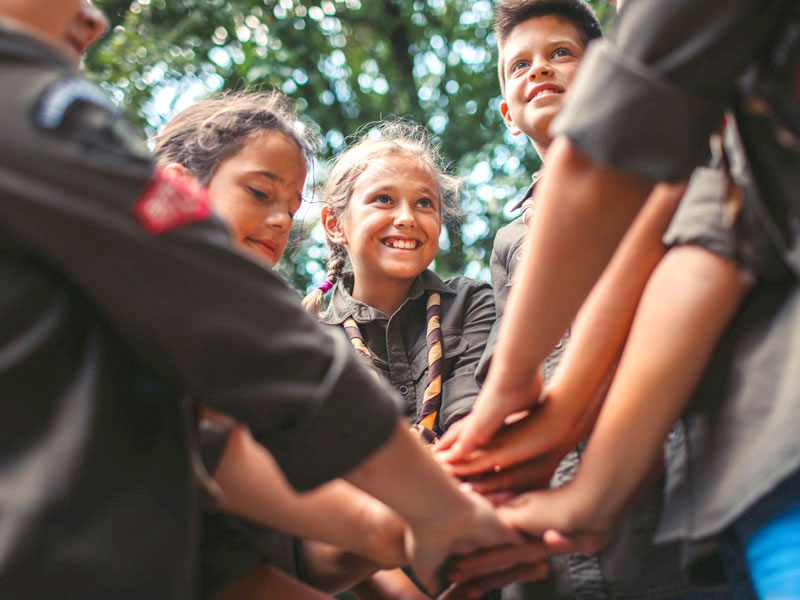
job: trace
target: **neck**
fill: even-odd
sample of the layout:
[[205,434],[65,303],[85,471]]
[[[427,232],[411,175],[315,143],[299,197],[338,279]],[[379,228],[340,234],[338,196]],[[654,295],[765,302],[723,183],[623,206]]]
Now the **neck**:
[[531,141],[534,147],[543,164],[544,162],[547,150],[549,147],[552,140],[548,139],[543,142],[532,140]]
[[410,290],[412,281],[398,280],[385,281],[378,284],[366,284],[356,274],[354,281],[352,296],[354,299],[380,311],[388,316],[393,315],[406,299]]

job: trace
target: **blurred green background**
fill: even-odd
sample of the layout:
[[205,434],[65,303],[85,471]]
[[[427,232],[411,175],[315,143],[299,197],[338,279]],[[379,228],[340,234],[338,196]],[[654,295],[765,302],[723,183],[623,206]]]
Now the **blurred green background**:
[[[488,266],[495,231],[513,217],[508,209],[529,184],[530,174],[539,167],[539,159],[524,136],[509,136],[499,113],[500,94],[496,71],[496,44],[491,29],[492,2],[485,0],[200,0],[94,0],[110,19],[112,31],[86,55],[85,67],[149,136],[155,133],[172,115],[213,90],[246,88],[282,90],[293,99],[304,122],[319,131],[325,143],[307,192],[309,203],[296,222],[292,243],[279,269],[300,293],[322,281],[327,253],[315,203],[326,174],[326,159],[342,149],[348,137],[364,124],[394,115],[404,116],[426,125],[436,136],[455,173],[465,178],[460,202],[466,215],[462,224],[448,226],[440,238],[440,250],[433,267],[444,278],[457,274],[489,279]],[[603,0],[589,1],[606,28],[613,18],[613,9]]]

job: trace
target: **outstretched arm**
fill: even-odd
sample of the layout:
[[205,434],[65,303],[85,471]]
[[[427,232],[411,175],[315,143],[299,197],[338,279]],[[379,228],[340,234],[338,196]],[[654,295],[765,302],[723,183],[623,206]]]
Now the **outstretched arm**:
[[536,193],[537,209],[532,226],[528,231],[525,247],[500,331],[499,342],[492,366],[467,427],[462,428],[458,441],[453,445],[453,456],[459,458],[488,443],[510,413],[531,407],[538,399],[540,386],[535,379],[539,366],[566,329],[586,296],[607,264],[618,244],[651,190],[652,184],[640,178],[604,167],[591,161],[564,137],[553,141],[548,157],[548,171]]
[[664,439],[688,401],[707,364],[717,341],[740,304],[746,290],[745,280],[731,261],[695,246],[683,246],[671,250],[656,269],[643,295],[615,378],[574,480],[562,488],[522,494],[498,510],[506,522],[532,535],[542,535],[556,552],[593,553],[610,540],[615,523],[648,475],[651,467],[660,456]]
[[[579,312],[569,345],[543,400],[528,417],[510,427],[505,428],[485,447],[459,459],[458,449],[447,452],[464,432],[470,419],[480,419],[479,413],[471,417],[440,445],[440,460],[452,462],[452,472],[461,477],[484,473],[477,489],[490,492],[512,483],[512,489],[530,489],[546,484],[553,469],[563,455],[585,436],[591,428],[604,398],[614,366],[627,336],[633,316],[647,280],[665,251],[662,239],[684,190],[684,185],[661,185],[656,187],[615,253],[611,261]],[[513,471],[494,471],[495,467],[505,468],[522,462],[528,463]]]

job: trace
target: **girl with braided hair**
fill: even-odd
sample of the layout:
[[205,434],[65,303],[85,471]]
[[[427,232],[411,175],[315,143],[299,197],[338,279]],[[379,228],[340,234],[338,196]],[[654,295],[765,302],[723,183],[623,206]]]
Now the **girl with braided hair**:
[[[319,314],[325,292],[333,291],[327,310],[320,316],[322,322],[344,330],[357,353],[381,377],[385,377],[399,394],[406,415],[424,443],[434,442],[449,426],[469,412],[479,391],[474,374],[495,317],[493,294],[489,284],[459,276],[444,281],[428,268],[436,257],[443,220],[460,216],[457,205],[458,179],[448,174],[426,129],[402,119],[365,127],[357,141],[335,159],[324,189],[321,217],[330,251],[325,281],[303,301],[311,313]],[[388,575],[384,572],[355,589],[379,585]],[[344,270],[348,261],[353,269]]]

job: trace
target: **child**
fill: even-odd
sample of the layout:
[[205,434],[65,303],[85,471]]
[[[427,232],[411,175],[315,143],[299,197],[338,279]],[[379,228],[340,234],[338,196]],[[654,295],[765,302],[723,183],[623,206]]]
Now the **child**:
[[[723,170],[697,169],[666,239],[675,246],[661,261],[644,291],[620,366],[575,481],[550,495],[521,496],[508,510],[509,520],[535,534],[552,527],[566,534],[550,533],[557,546],[585,551],[605,545],[612,527],[644,479],[673,420],[684,410],[707,364],[711,364],[684,419],[688,441],[683,459],[669,472],[667,501],[658,538],[698,542],[689,546],[693,566],[708,563],[718,546],[735,598],[795,597],[800,591],[796,575],[798,500],[800,495],[795,428],[797,409],[793,391],[794,328],[782,326],[796,318],[798,299],[796,283],[749,204],[741,206],[733,219],[729,214],[731,200],[744,189],[752,202],[753,188],[740,154],[731,167],[738,183],[728,182]],[[736,317],[715,351],[715,345],[735,313]],[[725,134],[732,138],[736,127],[731,119]],[[739,143],[727,145],[735,158]]]
[[[473,375],[495,317],[491,288],[485,283],[457,276],[444,282],[428,268],[435,257],[443,219],[457,215],[457,181],[445,172],[425,129],[400,121],[379,125],[379,136],[366,135],[336,158],[324,191],[322,218],[330,251],[326,282],[305,300],[310,310],[318,313],[324,291],[333,286],[331,302],[321,318],[322,322],[343,328],[359,355],[398,391],[404,402],[406,416],[416,427],[424,441],[430,442],[443,433],[450,425],[468,413],[479,391]],[[348,259],[353,271],[342,273]]]
[[[155,170],[145,146],[102,93],[73,70],[59,48],[71,21],[81,16],[80,1],[0,0],[0,66],[3,82],[0,131],[6,143],[0,145],[1,229],[0,257],[3,361],[0,370],[0,392],[16,425],[4,438],[0,521],[3,532],[0,597],[189,597],[196,516],[196,486],[190,467],[194,449],[190,419],[182,398],[190,396],[249,425],[256,442],[242,452],[250,455],[266,444],[292,485],[307,490],[343,473],[351,483],[393,506],[406,521],[408,552],[428,587],[436,587],[436,569],[452,551],[515,539],[485,504],[459,491],[397,420],[387,391],[302,313],[293,293],[275,276],[234,251],[223,228],[209,214],[205,196]],[[215,473],[227,507],[247,515],[258,513],[260,482],[242,461],[226,461],[227,450]],[[374,397],[361,411],[371,430],[335,418],[336,408],[360,406],[355,390]],[[437,511],[443,495],[453,507],[444,516]],[[396,481],[418,488],[412,498]]]
[[[499,2],[495,8],[495,30],[499,48],[498,70],[504,99],[500,108],[510,133],[527,135],[545,163],[543,173],[534,173],[534,184],[516,208],[523,208],[523,216],[498,232],[491,261],[494,287],[500,309],[504,309],[514,271],[521,256],[523,242],[534,210],[533,191],[547,176],[546,152],[552,140],[548,128],[560,109],[590,40],[601,37],[600,27],[587,4],[579,0],[529,0],[521,2]],[[646,594],[650,597],[673,597],[687,590],[679,575],[677,545],[656,548],[651,542],[660,503],[660,486],[654,486],[618,529],[616,543],[601,554],[553,559],[554,570],[549,592],[540,584],[527,592],[561,597],[584,594],[602,597],[629,594]],[[582,446],[571,450],[586,434],[604,396],[601,388],[592,400],[581,425],[567,413],[554,413],[562,404],[549,401],[532,415],[554,432],[559,432],[558,444],[513,471],[496,473],[494,479],[504,478],[505,489],[527,489],[548,484],[558,488],[573,477],[580,461]],[[655,236],[656,248],[646,248],[640,239],[628,240],[642,250],[633,261],[620,266],[625,277],[636,280],[633,269],[647,273],[662,254],[660,240]],[[495,461],[488,468],[506,467],[516,462],[488,450],[483,460],[468,460],[450,467],[459,476],[473,476],[486,470],[486,460]],[[637,227],[647,232],[659,227],[665,228],[675,204],[670,198],[660,198],[655,200],[659,209],[643,216]],[[543,363],[544,381],[549,384],[564,351],[566,335]],[[597,352],[615,347],[603,332],[593,330],[595,358]],[[620,297],[631,297],[620,280],[606,282],[613,286],[619,310]],[[587,333],[579,320],[574,330],[579,342]],[[543,430],[529,432],[529,436],[540,443]],[[613,365],[617,349],[601,359]],[[489,491],[480,479],[475,482],[476,489]],[[509,486],[509,477],[518,479]],[[584,349],[583,357],[592,354]]]

